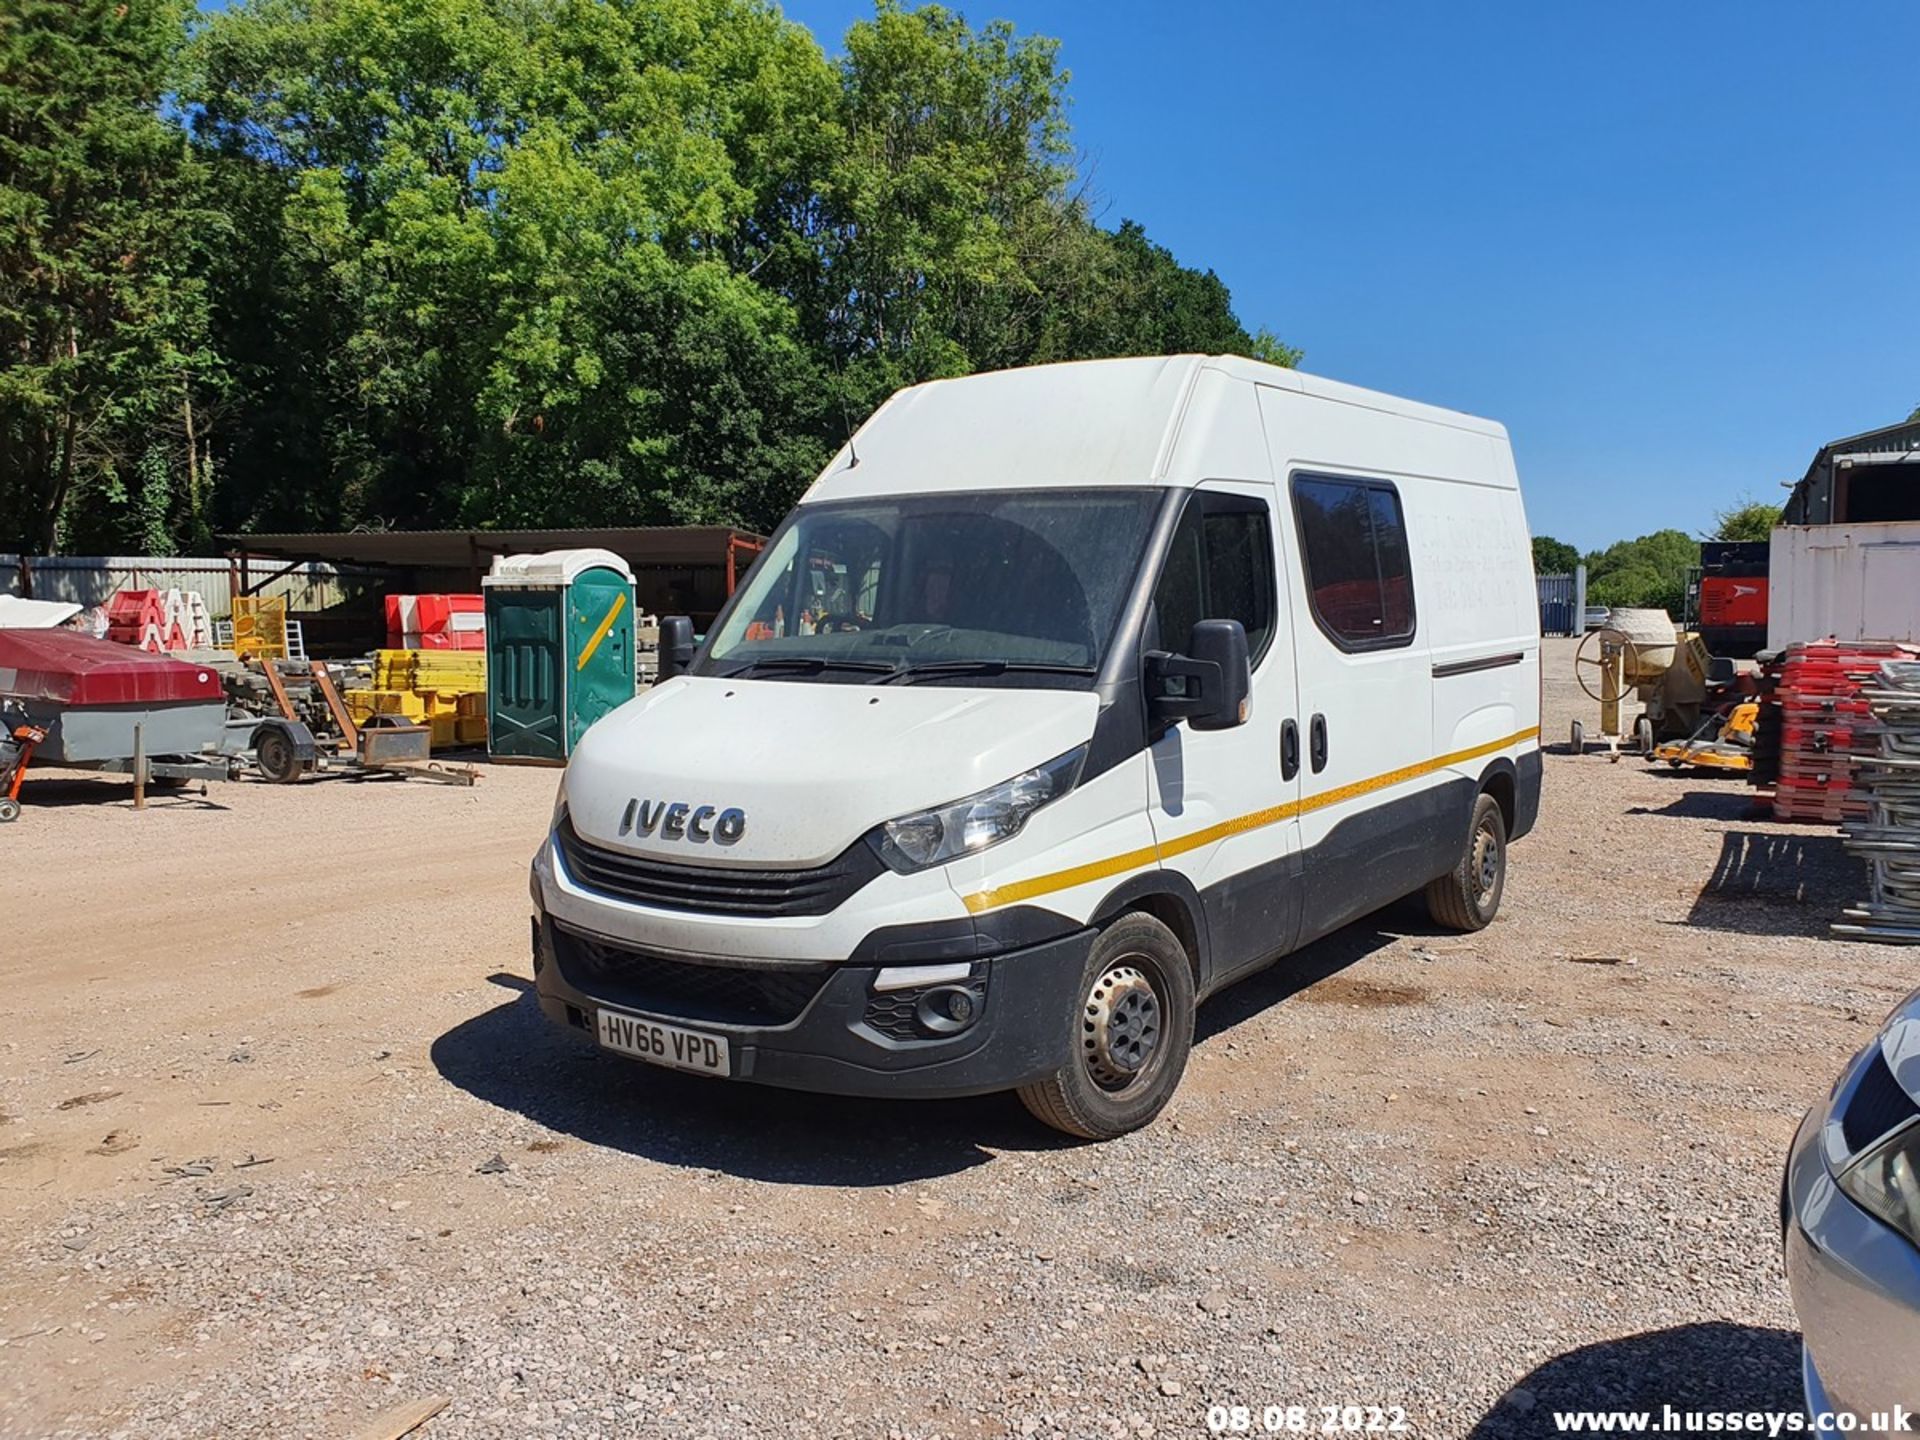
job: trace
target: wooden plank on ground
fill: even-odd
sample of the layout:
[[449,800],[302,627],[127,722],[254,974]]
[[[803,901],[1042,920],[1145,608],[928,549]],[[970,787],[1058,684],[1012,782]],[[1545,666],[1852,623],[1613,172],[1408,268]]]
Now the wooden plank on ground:
[[377,1416],[354,1434],[354,1440],[400,1440],[436,1415],[450,1403],[450,1396],[436,1395],[408,1401],[393,1407]]

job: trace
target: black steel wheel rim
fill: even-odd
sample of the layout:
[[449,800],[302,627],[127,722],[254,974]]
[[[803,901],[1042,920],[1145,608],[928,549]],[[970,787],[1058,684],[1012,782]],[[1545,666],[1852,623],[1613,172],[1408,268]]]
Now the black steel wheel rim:
[[1143,955],[1122,956],[1104,969],[1091,988],[1082,1007],[1081,1044],[1083,1062],[1090,1079],[1103,1090],[1117,1093],[1147,1082],[1158,1069],[1165,1018],[1164,1009],[1151,960]]

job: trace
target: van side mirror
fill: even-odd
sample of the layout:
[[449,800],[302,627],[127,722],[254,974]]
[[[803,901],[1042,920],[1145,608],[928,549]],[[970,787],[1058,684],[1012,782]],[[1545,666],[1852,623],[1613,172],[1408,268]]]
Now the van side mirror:
[[1226,729],[1244,723],[1248,717],[1251,683],[1249,652],[1244,626],[1235,619],[1202,620],[1193,626],[1184,655],[1154,650],[1146,655],[1147,704],[1154,721],[1170,723],[1186,718],[1196,730]]
[[665,616],[660,620],[657,680],[663,681],[686,672],[691,666],[696,648],[692,621],[688,616]]

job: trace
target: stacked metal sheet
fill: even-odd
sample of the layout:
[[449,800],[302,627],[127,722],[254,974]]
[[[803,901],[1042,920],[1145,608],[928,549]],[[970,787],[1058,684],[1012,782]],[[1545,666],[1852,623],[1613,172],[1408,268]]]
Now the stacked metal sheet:
[[1888,943],[1920,944],[1920,662],[1909,660],[1886,660],[1860,693],[1878,724],[1878,753],[1859,757],[1854,785],[1869,799],[1867,816],[1843,827],[1846,848],[1866,861],[1870,879],[1869,897],[1831,927],[1837,936]]

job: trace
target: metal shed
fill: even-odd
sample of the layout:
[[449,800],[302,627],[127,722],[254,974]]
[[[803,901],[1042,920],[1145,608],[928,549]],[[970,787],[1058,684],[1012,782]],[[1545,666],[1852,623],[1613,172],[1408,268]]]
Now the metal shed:
[[1789,526],[1920,521],[1920,419],[1912,419],[1829,443],[1821,448],[1784,506],[1781,523]]
[[380,568],[393,573],[391,589],[421,592],[477,592],[497,556],[592,548],[607,550],[625,562],[634,575],[638,608],[652,615],[688,614],[702,630],[713,619],[766,541],[760,535],[726,526],[652,526],[578,529],[382,531],[235,534],[222,537],[240,570],[239,589],[251,593],[278,572],[258,557],[287,562],[323,561]]
[[1769,649],[1831,635],[1843,641],[1883,640],[1920,641],[1920,420],[1910,420],[1836,441],[1821,448],[1784,507],[1782,522],[1771,534],[1767,638]]

